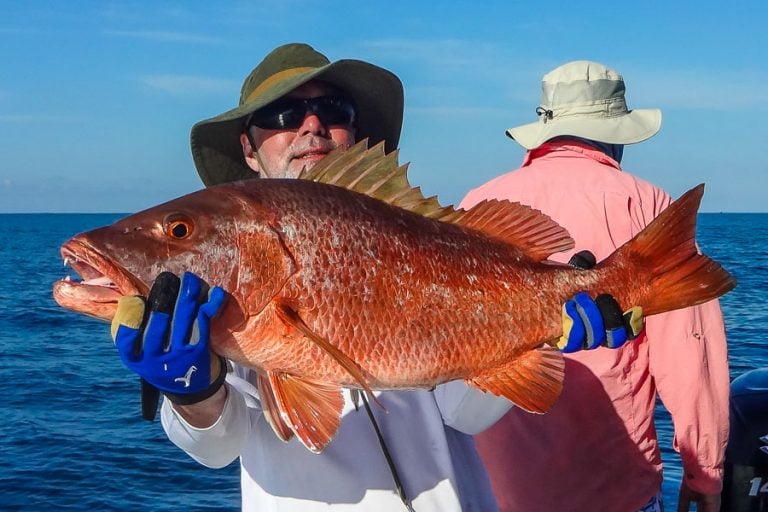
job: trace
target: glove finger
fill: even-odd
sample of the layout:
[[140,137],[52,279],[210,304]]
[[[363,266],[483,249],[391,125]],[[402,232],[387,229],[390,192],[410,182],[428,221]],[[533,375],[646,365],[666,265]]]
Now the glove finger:
[[563,334],[557,344],[557,347],[564,353],[569,353],[581,350],[584,346],[586,335],[584,323],[578,312],[576,304],[574,300],[570,300],[563,304],[562,312]]
[[584,324],[586,337],[584,348],[590,350],[596,348],[604,343],[606,338],[605,328],[602,316],[597,306],[590,296],[584,292],[580,292],[575,295],[573,299],[576,303],[576,309]]
[[145,330],[143,340],[145,352],[152,355],[158,355],[167,350],[169,343],[170,320],[179,291],[179,278],[170,272],[162,272],[155,280],[147,298],[149,309],[149,316]]
[[205,298],[204,291],[207,286],[199,277],[190,272],[185,272],[182,277],[180,290],[176,301],[171,328],[170,342],[172,350],[178,350],[184,347],[189,342],[194,322],[197,316],[199,307]]
[[221,287],[215,286],[209,291],[207,302],[201,306],[200,311],[210,318],[214,317],[219,311],[223,305],[226,298],[226,292]]
[[636,306],[623,313],[623,320],[628,339],[633,340],[639,336],[644,327],[644,320],[642,306]]
[[117,311],[112,321],[111,333],[118,353],[124,364],[130,368],[131,363],[135,363],[140,359],[141,353],[141,327],[144,317],[144,299],[136,296],[129,297],[121,297],[117,304]]
[[144,318],[145,307],[145,303],[143,298],[139,296],[124,296],[119,299],[116,313],[112,320],[111,329],[111,334],[121,358],[125,361],[136,361],[141,352],[141,329]]
[[145,305],[145,301],[143,297],[139,296],[123,296],[118,301],[117,309],[111,323],[111,334],[113,341],[116,341],[117,332],[120,326],[124,326],[131,329],[140,330],[144,321]]
[[190,334],[189,345],[196,345],[202,340],[207,343],[210,333],[210,319],[218,313],[222,306],[226,298],[226,294],[222,288],[218,287],[214,287],[210,289],[208,301],[201,306],[198,312],[195,323]]
[[138,362],[141,359],[140,338],[141,331],[121,325],[117,331],[115,339],[115,344],[121,358],[126,364]]
[[140,397],[142,418],[148,421],[153,421],[155,418],[159,401],[160,392],[158,389],[143,378],[140,378]]
[[180,283],[180,279],[174,274],[170,272],[162,272],[156,278],[151,288],[147,298],[147,302],[151,312],[158,311],[169,314],[173,313],[173,307],[179,293]]
[[605,345],[611,349],[620,348],[627,340],[627,334],[621,309],[614,297],[608,294],[603,294],[595,298],[595,302],[603,319],[606,335]]
[[144,331],[144,335],[142,339],[143,345],[143,351],[147,354],[153,357],[157,357],[167,351],[168,345],[167,341],[170,328],[171,318],[168,314],[159,312],[151,312],[148,321]]
[[576,253],[571,257],[568,263],[572,266],[576,268],[587,270],[593,268],[596,264],[596,259],[594,255],[591,251],[587,250],[583,250]]
[[186,347],[193,358],[202,363],[199,377],[204,377],[207,384],[211,384],[218,380],[222,372],[226,371],[222,364],[218,364],[221,359],[213,354],[210,348],[210,319],[217,314],[225,299],[225,291],[219,287],[213,287],[208,294],[209,299],[199,309],[189,337],[189,343]]

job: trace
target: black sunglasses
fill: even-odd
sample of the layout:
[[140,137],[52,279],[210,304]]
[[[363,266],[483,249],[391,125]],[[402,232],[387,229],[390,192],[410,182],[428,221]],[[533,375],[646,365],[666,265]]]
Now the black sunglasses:
[[310,98],[282,98],[252,113],[246,120],[246,129],[254,126],[264,129],[298,129],[302,124],[307,114],[311,112],[317,116],[322,124],[326,126],[337,125],[354,126],[356,115],[354,103],[348,98],[337,96],[322,96]]

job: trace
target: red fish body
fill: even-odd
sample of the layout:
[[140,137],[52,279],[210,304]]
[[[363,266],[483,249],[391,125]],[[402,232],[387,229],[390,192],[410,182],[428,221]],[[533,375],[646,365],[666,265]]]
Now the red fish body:
[[[337,429],[342,386],[368,389],[428,388],[457,378],[508,398],[531,411],[544,412],[558,396],[562,385],[563,356],[548,344],[562,334],[560,307],[575,292],[612,293],[622,305],[642,305],[647,315],[699,303],[723,294],[735,285],[731,277],[713,261],[695,252],[695,214],[703,187],[696,188],[637,237],[591,271],[579,270],[545,261],[550,254],[572,248],[573,242],[564,230],[540,212],[511,202],[484,202],[467,212],[444,208],[400,185],[383,192],[382,166],[391,174],[391,164],[384,165],[373,149],[352,148],[347,156],[328,156],[310,176],[322,182],[306,180],[253,180],[211,187],[120,220],[113,225],[76,236],[62,247],[62,254],[86,282],[61,281],[54,286],[54,297],[64,307],[110,320],[115,310],[103,299],[145,292],[160,271],[192,271],[209,283],[221,286],[232,295],[213,325],[212,346],[218,354],[259,371],[261,392],[277,434],[285,439],[295,432],[309,448],[319,452]],[[105,276],[114,283],[106,293],[101,285],[92,287],[99,302],[88,300],[88,278],[102,284]]]

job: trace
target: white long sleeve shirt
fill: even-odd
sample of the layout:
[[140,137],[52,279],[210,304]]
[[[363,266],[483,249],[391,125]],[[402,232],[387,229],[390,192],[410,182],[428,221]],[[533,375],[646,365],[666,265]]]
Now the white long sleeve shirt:
[[[365,409],[356,410],[347,391],[339,432],[321,454],[310,453],[295,437],[287,443],[280,440],[266,421],[257,399],[239,390],[254,382],[252,371],[238,366],[228,378],[228,398],[221,417],[214,425],[206,429],[194,428],[178,415],[166,399],[162,408],[162,424],[170,440],[203,465],[216,468],[225,466],[240,456],[243,511],[346,511],[386,512],[406,510],[396,492],[393,478]],[[486,429],[511,408],[511,402],[470,388],[458,381],[437,387],[435,391],[417,390],[376,392],[385,409],[372,402],[371,407],[380,427],[408,497],[415,512],[494,512],[497,508],[486,473],[475,449],[471,435]]]

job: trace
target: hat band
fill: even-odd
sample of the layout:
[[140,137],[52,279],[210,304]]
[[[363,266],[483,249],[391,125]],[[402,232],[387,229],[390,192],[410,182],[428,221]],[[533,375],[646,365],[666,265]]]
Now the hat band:
[[542,105],[549,105],[553,107],[557,104],[581,104],[591,102],[596,102],[619,98],[623,98],[625,93],[625,85],[623,80],[595,79],[591,80],[575,80],[568,82],[542,82],[542,88],[541,101]]
[[264,81],[249,94],[241,104],[245,104],[252,101],[263,93],[267,89],[275,85],[277,82],[289,79],[301,74],[319,69],[315,67],[299,67],[295,68],[284,70],[274,74]]
[[[544,123],[552,122],[558,118],[574,116],[609,117],[614,117],[628,114],[628,110],[624,98],[587,105],[575,105],[551,109],[547,109],[544,107],[540,107],[547,115],[540,115],[540,121]],[[538,115],[539,109],[536,110]]]

